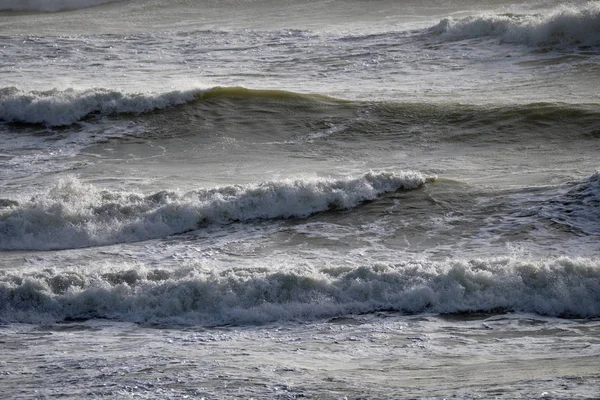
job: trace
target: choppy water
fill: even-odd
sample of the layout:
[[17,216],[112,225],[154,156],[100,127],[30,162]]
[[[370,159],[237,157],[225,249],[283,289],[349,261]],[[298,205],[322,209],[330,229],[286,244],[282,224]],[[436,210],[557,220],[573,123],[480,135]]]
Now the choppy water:
[[598,162],[600,130],[600,1],[485,2],[337,1],[239,1],[0,1],[0,326],[2,386],[10,398],[95,397],[190,398],[595,398],[600,389],[600,250],[600,179]]

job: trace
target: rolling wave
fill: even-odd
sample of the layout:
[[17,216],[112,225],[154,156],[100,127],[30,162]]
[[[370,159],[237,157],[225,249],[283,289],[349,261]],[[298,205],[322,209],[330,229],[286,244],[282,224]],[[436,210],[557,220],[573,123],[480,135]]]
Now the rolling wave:
[[64,10],[71,10],[91,7],[113,2],[122,1],[120,0],[3,0],[0,4],[0,11],[29,11],[52,12]]
[[36,124],[43,124],[47,126],[61,126],[73,124],[93,114],[107,115],[122,114],[139,114],[163,109],[196,101],[205,101],[234,98],[239,99],[271,99],[277,101],[338,102],[342,101],[324,96],[297,93],[280,90],[255,90],[238,87],[217,87],[209,89],[195,89],[184,91],[174,91],[162,93],[130,93],[106,89],[96,89],[80,90],[70,89],[62,91],[58,90],[42,91],[22,91],[14,87],[0,88],[0,120],[7,122],[12,122]]
[[599,119],[600,109],[597,104],[539,103],[511,105],[489,106],[485,107],[472,105],[389,102],[354,102],[316,94],[306,94],[280,90],[263,90],[238,87],[219,87],[159,93],[130,93],[108,89],[32,91],[22,91],[14,87],[0,88],[0,120],[13,123],[42,124],[51,127],[70,125],[95,115],[112,116],[127,114],[139,115],[144,113],[157,112],[192,103],[201,102],[237,108],[242,112],[248,101],[264,105],[275,110],[283,105],[287,111],[289,105],[305,105],[308,111],[345,105],[352,109],[363,109],[387,120],[393,119],[399,124],[413,124],[425,121],[447,124],[464,124],[468,127],[501,123],[571,123],[593,125]]
[[384,310],[411,313],[525,312],[551,316],[587,318],[600,316],[600,265],[598,260],[565,258],[527,261],[506,258],[440,262],[410,261],[386,265],[294,270],[259,272],[233,268],[222,273],[196,269],[175,272],[159,269],[148,269],[142,266],[120,271],[96,269],[57,272],[48,268],[30,273],[13,272],[0,275],[0,320],[13,322],[44,323],[77,319],[106,318],[131,322],[211,325],[232,324],[257,324],[281,320],[307,320],[359,313],[369,313]]
[[503,42],[539,47],[572,46],[600,46],[600,2],[593,1],[580,6],[570,5],[564,5],[546,14],[526,15],[504,14],[486,14],[458,19],[448,18],[443,19],[435,26],[429,29],[430,32],[441,35],[444,39],[453,40],[473,39],[488,37],[498,37]]
[[387,192],[415,189],[434,179],[416,172],[406,172],[396,173],[386,172],[370,173],[362,176],[337,179],[315,179],[274,181],[242,186],[229,186],[206,190],[197,190],[185,193],[162,191],[147,196],[131,193],[98,190],[94,187],[72,179],[61,182],[46,193],[37,196],[23,204],[5,199],[2,203],[8,207],[0,210],[0,250],[42,250],[76,248],[160,238],[197,229],[208,224],[223,224],[261,219],[304,217],[327,210],[353,208],[366,201],[373,200]]
[[133,113],[137,114],[181,104],[192,101],[204,91],[199,90],[181,91],[176,91],[153,95],[141,94],[132,94],[106,89],[92,89],[81,91],[70,89],[64,91],[54,90],[42,92],[37,91],[25,92],[13,87],[0,89],[0,119],[9,122],[16,122],[38,124],[43,124],[49,126],[57,126],[73,124],[91,114],[96,113],[104,115],[122,113]]

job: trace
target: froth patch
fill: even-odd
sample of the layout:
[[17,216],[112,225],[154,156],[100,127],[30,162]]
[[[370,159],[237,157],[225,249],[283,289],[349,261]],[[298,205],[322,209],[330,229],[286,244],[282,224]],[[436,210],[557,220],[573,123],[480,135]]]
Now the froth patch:
[[546,47],[575,45],[582,46],[600,46],[600,2],[594,1],[581,6],[567,5],[562,6],[546,14],[533,15],[495,14],[488,14],[458,19],[446,18],[429,30],[440,35],[450,40],[457,40],[490,37],[499,37],[502,42]]
[[47,192],[38,195],[24,203],[10,203],[8,208],[0,209],[0,250],[40,250],[74,248],[145,240],[159,238],[196,229],[209,224],[223,224],[261,219],[304,217],[315,213],[333,209],[346,209],[354,207],[365,201],[373,200],[385,192],[415,189],[434,179],[416,172],[371,172],[361,176],[336,179],[319,178],[276,181],[197,190],[184,193],[173,191],[161,191],[150,195],[102,190],[74,179],[63,180]]
[[83,318],[106,318],[136,322],[214,325],[225,324],[257,324],[281,320],[307,320],[383,310],[392,310],[408,313],[466,313],[504,310],[562,317],[600,317],[600,267],[598,260],[565,258],[527,261],[505,258],[439,262],[408,261],[395,264],[319,270],[305,267],[300,270],[246,271],[236,268],[219,273],[200,268],[183,271],[169,271],[158,269],[147,269],[143,266],[122,270],[78,270],[58,272],[47,269],[33,273],[7,273],[0,275],[0,318],[14,322],[44,322]]

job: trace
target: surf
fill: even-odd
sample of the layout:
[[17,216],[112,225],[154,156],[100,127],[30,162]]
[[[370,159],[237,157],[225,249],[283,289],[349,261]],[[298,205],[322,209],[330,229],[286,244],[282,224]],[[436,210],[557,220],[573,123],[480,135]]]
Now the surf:
[[316,103],[343,103],[345,101],[317,94],[308,94],[279,90],[250,89],[242,87],[216,87],[205,89],[180,90],[157,93],[128,92],[117,90],[98,88],[79,90],[75,89],[40,91],[23,91],[15,87],[0,88],[0,120],[7,122],[38,124],[54,127],[71,125],[93,115],[106,116],[124,114],[133,114],[137,115],[170,108],[180,105],[196,102],[252,99],[257,100],[269,100],[277,102]]
[[502,42],[537,47],[600,46],[600,2],[593,1],[580,6],[572,5],[563,5],[549,12],[542,14],[493,14],[489,13],[457,19],[450,17],[442,19],[437,25],[429,28],[429,32],[438,35],[445,40],[453,40],[497,38]]
[[385,172],[370,172],[360,176],[341,178],[322,178],[270,181],[254,184],[218,187],[213,189],[201,189],[183,193],[166,190],[147,195],[126,192],[102,190],[74,179],[62,180],[47,192],[42,193],[23,203],[8,199],[3,200],[4,209],[0,209],[0,250],[42,250],[75,248],[134,242],[160,238],[197,229],[204,226],[273,219],[300,218],[328,210],[354,208],[366,201],[374,200],[385,193],[401,190],[413,190],[433,181],[434,177],[411,171],[397,173]]
[[25,323],[49,323],[82,319],[102,318],[128,322],[210,326],[221,325],[255,325],[278,321],[305,321],[384,311],[405,314],[431,314],[508,313],[517,312],[567,318],[595,318],[600,316],[600,265],[598,260],[565,257],[534,260],[522,260],[507,257],[494,259],[450,260],[439,262],[420,260],[400,260],[383,264],[353,267],[335,266],[320,269],[308,266],[298,269],[277,270],[272,268],[246,270],[233,266],[220,273],[199,267],[175,272],[138,265],[121,270],[98,266],[91,270],[74,268],[63,270],[48,269],[25,272],[14,271],[0,275],[0,320]]

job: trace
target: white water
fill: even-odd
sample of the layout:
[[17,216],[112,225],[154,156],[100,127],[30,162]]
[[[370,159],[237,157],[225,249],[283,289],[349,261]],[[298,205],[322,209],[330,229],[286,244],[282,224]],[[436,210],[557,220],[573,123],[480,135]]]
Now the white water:
[[101,89],[92,89],[81,91],[71,89],[63,91],[54,90],[45,92],[23,92],[16,88],[12,87],[0,90],[0,119],[9,122],[37,123],[52,126],[70,125],[93,113],[97,113],[105,115],[125,113],[137,114],[165,108],[193,101],[202,92],[201,90],[175,91],[159,94],[126,93]]

